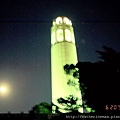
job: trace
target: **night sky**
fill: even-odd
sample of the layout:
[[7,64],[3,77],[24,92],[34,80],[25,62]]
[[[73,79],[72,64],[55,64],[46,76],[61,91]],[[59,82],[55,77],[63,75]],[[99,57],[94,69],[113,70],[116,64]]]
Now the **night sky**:
[[53,19],[59,16],[65,16],[71,19],[74,28],[79,61],[86,62],[84,61],[96,62],[100,60],[98,53],[95,52],[95,50],[103,50],[101,46],[105,45],[114,49],[120,52],[120,3],[116,0],[67,0],[7,0],[1,0],[0,3],[0,86],[5,86],[9,89],[6,94],[0,93],[0,113],[11,111],[12,113],[17,112],[27,112],[35,105],[41,102],[46,102],[50,103],[51,101],[50,62],[50,50],[51,46],[50,31],[52,24]]

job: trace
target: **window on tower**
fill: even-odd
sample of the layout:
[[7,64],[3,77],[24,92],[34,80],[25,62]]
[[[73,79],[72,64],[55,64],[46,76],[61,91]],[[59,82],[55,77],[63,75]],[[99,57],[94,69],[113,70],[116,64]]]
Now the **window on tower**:
[[70,43],[72,39],[71,36],[71,31],[69,29],[65,29],[65,40],[69,41]]
[[72,36],[72,42],[75,43],[75,37],[73,33]]
[[52,32],[51,39],[52,40],[51,43],[52,45],[55,44],[56,41],[55,36],[55,32]]
[[63,30],[62,29],[58,29],[57,32],[57,40],[58,42],[63,41]]

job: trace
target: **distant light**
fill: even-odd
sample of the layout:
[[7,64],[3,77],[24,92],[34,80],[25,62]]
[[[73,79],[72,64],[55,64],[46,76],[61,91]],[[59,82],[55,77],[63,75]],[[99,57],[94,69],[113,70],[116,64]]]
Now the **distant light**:
[[68,25],[72,25],[72,24],[71,20],[66,17],[57,17],[55,21],[53,21],[53,25],[57,24],[58,25],[64,23]]
[[69,25],[72,25],[72,22],[66,17],[64,17],[64,22]]
[[58,17],[56,20],[56,24],[58,24],[62,23],[62,17]]

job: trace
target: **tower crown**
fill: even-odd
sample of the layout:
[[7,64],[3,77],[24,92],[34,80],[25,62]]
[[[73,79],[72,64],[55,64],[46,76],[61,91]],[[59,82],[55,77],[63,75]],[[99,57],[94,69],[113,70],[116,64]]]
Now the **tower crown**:
[[71,20],[64,16],[60,17],[58,17],[53,21],[53,25],[60,25],[61,24],[72,25],[72,24]]
[[70,42],[74,44],[75,44],[74,30],[73,29],[71,20],[64,16],[60,17],[57,17],[54,21],[53,19],[53,23],[51,29],[51,45],[52,45],[62,42]]

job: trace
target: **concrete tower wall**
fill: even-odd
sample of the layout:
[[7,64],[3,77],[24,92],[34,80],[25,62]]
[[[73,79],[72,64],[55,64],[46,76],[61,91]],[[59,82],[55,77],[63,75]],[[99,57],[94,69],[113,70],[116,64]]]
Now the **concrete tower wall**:
[[[52,67],[51,65],[52,72],[51,70],[52,78],[52,99],[56,98],[68,96],[68,94],[72,94],[72,89],[68,88],[69,86],[67,84],[67,80],[69,79],[67,75],[65,74],[64,69],[63,70],[64,65],[69,64],[76,64],[78,62],[77,59],[76,47],[73,43],[67,42],[60,42],[62,43],[58,43],[52,46],[51,51],[51,63]],[[62,89],[59,89],[60,88]]]

